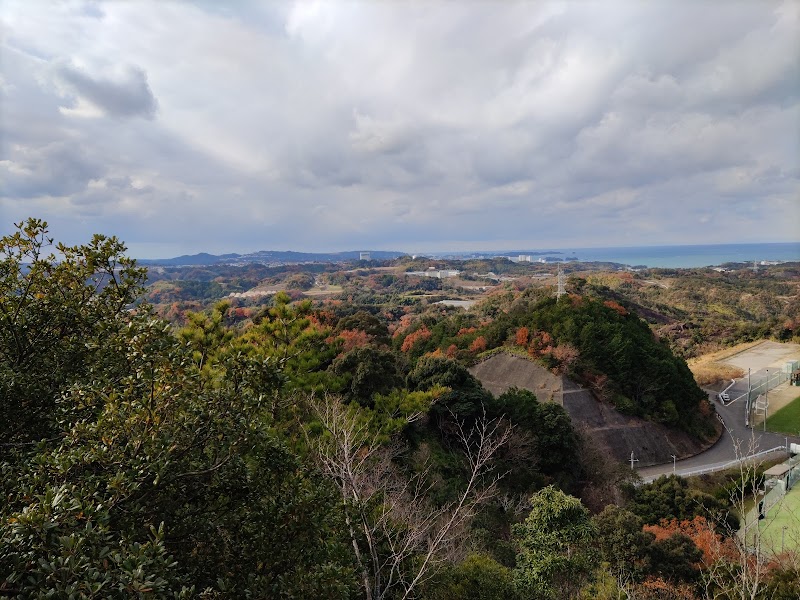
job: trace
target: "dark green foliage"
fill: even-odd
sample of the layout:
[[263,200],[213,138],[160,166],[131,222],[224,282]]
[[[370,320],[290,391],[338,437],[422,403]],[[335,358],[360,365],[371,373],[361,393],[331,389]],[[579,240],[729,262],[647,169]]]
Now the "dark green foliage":
[[699,565],[703,553],[688,536],[681,533],[674,533],[670,537],[653,543],[650,549],[650,559],[652,571],[665,579],[676,583],[680,582],[695,583],[700,575]]
[[[123,586],[118,597],[127,597],[139,585],[155,589],[161,580],[225,591],[228,597],[240,597],[248,591],[271,589],[273,595],[316,595],[336,589],[338,597],[347,597],[349,576],[345,551],[338,539],[341,523],[332,491],[312,475],[276,439],[260,416],[260,391],[220,364],[216,384],[207,386],[196,364],[164,325],[156,321],[132,321],[127,330],[128,340],[117,349],[130,372],[120,381],[80,385],[68,394],[68,401],[95,407],[99,416],[73,425],[63,443],[42,449],[21,474],[3,485],[8,505],[0,546],[0,571],[8,572],[11,584],[55,589],[93,585],[95,572],[101,570],[108,586]],[[74,556],[81,566],[51,562],[58,556]],[[137,565],[143,570],[140,578],[127,573]],[[179,590],[180,586],[164,583],[164,589]]]
[[595,566],[592,543],[595,533],[588,511],[577,498],[565,494],[551,485],[531,497],[532,510],[524,522],[513,527],[514,538],[519,547],[516,567],[513,572],[515,587],[522,598],[539,599],[558,599],[575,597],[583,584],[590,580]]
[[[568,414],[561,406],[551,402],[540,403],[531,391],[512,388],[490,402],[488,412],[490,416],[507,418],[516,428],[520,434],[529,434],[532,441],[537,470],[549,477],[555,479],[566,489],[580,477],[579,441]],[[512,460],[508,465],[512,470],[510,482],[521,483],[535,477],[532,463],[518,465]]]
[[61,392],[73,383],[97,376],[98,372],[114,368],[115,359],[107,353],[108,340],[117,336],[124,323],[123,314],[139,293],[146,273],[121,254],[125,248],[117,239],[96,235],[88,245],[69,247],[59,244],[55,247],[62,256],[58,262],[51,253],[52,240],[47,237],[47,223],[32,219],[19,225],[17,233],[0,239],[0,380],[0,440],[6,443],[25,442],[58,434],[58,420],[74,419],[75,407],[58,402]]
[[724,513],[726,504],[713,496],[690,487],[686,480],[681,477],[671,475],[660,477],[652,483],[630,488],[631,499],[627,506],[628,510],[640,517],[647,524],[657,524],[663,519],[690,520],[696,516],[717,518]]
[[[225,305],[207,317],[194,317],[178,339],[167,324],[151,317],[143,307],[134,314],[124,310],[136,287],[136,265],[117,256],[122,247],[97,236],[89,247],[61,248],[64,261],[38,255],[44,236],[44,225],[31,221],[23,234],[3,239],[2,296],[4,326],[2,386],[4,411],[28,409],[37,420],[15,419],[0,449],[0,595],[22,598],[54,597],[163,598],[209,591],[233,599],[256,593],[270,597],[350,597],[353,582],[338,496],[278,438],[265,405],[284,379],[277,374],[299,357],[276,343],[269,355],[237,348],[223,322]],[[38,378],[36,382],[17,374],[23,366]],[[36,258],[32,269],[20,267],[24,256]],[[52,437],[37,444],[24,443],[48,433]],[[279,339],[286,328],[280,325],[269,332]],[[113,263],[125,267],[112,280]],[[297,315],[286,309],[277,316],[289,318]]]
[[628,511],[614,505],[610,505],[592,519],[597,531],[597,543],[601,558],[608,563],[612,574],[619,579],[631,578],[639,581],[649,569],[649,549],[654,539],[653,534],[642,531],[643,521],[639,517]]
[[478,554],[471,554],[460,563],[447,566],[430,581],[426,585],[420,596],[426,600],[513,600],[518,597],[514,588],[510,570],[486,555]]
[[345,330],[358,330],[363,331],[372,337],[376,344],[388,344],[389,340],[389,333],[386,323],[377,317],[363,310],[359,310],[354,314],[341,318],[336,325],[336,331],[339,332]]
[[450,388],[451,391],[441,396],[432,408],[432,413],[445,418],[453,417],[461,419],[472,419],[481,415],[485,407],[491,400],[491,394],[484,389],[476,378],[470,374],[464,366],[454,360],[435,356],[425,356],[419,360],[407,377],[406,383],[410,390],[426,390],[437,386]]
[[354,349],[335,360],[331,367],[332,371],[344,380],[342,391],[347,398],[356,401],[363,406],[371,408],[374,404],[374,394],[387,394],[393,389],[401,386],[404,381],[394,354],[388,351],[370,347],[363,347]]

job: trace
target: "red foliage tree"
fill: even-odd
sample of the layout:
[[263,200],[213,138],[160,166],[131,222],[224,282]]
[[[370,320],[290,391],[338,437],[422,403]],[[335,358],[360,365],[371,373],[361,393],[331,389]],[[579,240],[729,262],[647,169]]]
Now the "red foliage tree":
[[420,341],[429,339],[431,336],[431,332],[424,326],[419,329],[409,334],[404,340],[401,346],[401,352],[408,352]]
[[486,339],[482,336],[478,336],[472,343],[469,348],[470,352],[477,353],[481,352],[486,350],[487,344]]
[[338,337],[343,340],[342,347],[342,352],[345,353],[356,348],[363,347],[369,345],[373,337],[361,330],[343,330],[340,332]]

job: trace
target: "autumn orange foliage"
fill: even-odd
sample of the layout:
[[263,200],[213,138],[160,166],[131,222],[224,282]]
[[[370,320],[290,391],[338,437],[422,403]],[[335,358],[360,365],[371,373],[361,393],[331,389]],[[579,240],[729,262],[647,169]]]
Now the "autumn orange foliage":
[[338,337],[343,340],[342,347],[342,352],[347,352],[351,350],[369,345],[372,338],[373,337],[361,330],[342,330]]
[[429,339],[431,336],[431,332],[424,326],[419,329],[411,333],[405,338],[401,347],[401,352],[408,352],[420,341]]
[[472,343],[469,348],[470,352],[477,353],[481,352],[486,350],[487,344],[486,339],[482,336],[478,336]]
[[516,333],[515,340],[516,345],[524,347],[527,345],[529,333],[529,329],[523,326],[518,329]]
[[606,300],[604,303],[605,306],[614,310],[622,316],[627,316],[628,312],[625,308],[615,301],[611,300]]
[[635,598],[642,600],[693,600],[697,597],[689,584],[677,584],[666,581],[660,577],[656,578],[651,577],[640,584],[634,585]]
[[659,525],[645,525],[642,530],[652,533],[657,541],[666,539],[676,533],[681,533],[689,537],[703,553],[702,563],[706,566],[713,564],[720,559],[735,560],[737,556],[737,550],[732,541],[715,532],[711,523],[703,516],[696,516],[691,520],[662,520]]
[[398,324],[393,328],[392,333],[392,337],[395,338],[399,336],[403,333],[409,328],[412,323],[413,319],[413,315],[407,314],[401,316]]

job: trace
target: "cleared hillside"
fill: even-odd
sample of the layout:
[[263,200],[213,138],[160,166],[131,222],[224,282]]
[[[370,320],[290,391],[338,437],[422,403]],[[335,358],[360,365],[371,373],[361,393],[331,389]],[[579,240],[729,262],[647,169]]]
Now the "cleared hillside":
[[563,376],[555,375],[545,368],[529,360],[501,352],[471,367],[470,371],[488,390],[497,395],[512,387],[516,387],[534,392],[540,401],[552,401],[563,406],[570,416],[575,428],[589,436],[599,448],[605,449],[610,456],[621,462],[630,461],[631,451],[638,460],[637,466],[661,464],[672,460],[672,455],[683,458],[699,453],[707,447],[684,432],[640,418],[621,414],[610,405],[599,401],[587,390]]

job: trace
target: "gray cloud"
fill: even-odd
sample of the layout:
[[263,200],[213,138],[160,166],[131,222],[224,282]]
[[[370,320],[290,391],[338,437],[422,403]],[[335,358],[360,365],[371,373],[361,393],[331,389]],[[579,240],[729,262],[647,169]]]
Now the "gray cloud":
[[21,197],[77,236],[89,229],[117,234],[135,247],[162,247],[167,238],[183,251],[239,251],[271,247],[327,250],[369,246],[415,250],[473,247],[698,243],[800,239],[797,220],[769,218],[776,209],[800,212],[800,38],[795,34],[800,11],[796,2],[632,2],[502,3],[299,2],[292,4],[185,2],[90,3],[81,0],[53,5],[8,0],[0,10],[4,30],[0,112],[0,212],[19,214]]
[[142,117],[148,119],[154,118],[157,108],[157,103],[148,83],[146,73],[138,67],[129,66],[113,77],[94,77],[82,70],[68,64],[61,64],[56,69],[57,76],[80,98],[86,100],[112,117]]
[[88,156],[79,149],[65,142],[55,142],[41,147],[16,147],[6,154],[4,160],[0,162],[0,178],[3,182],[4,191],[2,195],[17,199],[35,198],[41,196],[54,196],[65,197],[81,192],[86,189],[91,180],[99,178],[105,171],[105,167],[98,161]]

